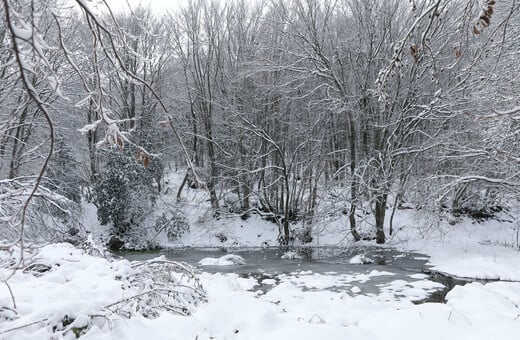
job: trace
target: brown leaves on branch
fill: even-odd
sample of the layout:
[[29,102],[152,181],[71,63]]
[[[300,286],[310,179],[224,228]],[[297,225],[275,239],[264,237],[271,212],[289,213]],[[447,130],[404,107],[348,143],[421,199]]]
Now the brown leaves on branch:
[[478,18],[473,26],[473,33],[476,35],[480,34],[483,30],[485,28],[489,27],[491,23],[491,17],[494,12],[494,8],[493,6],[495,5],[496,1],[492,0],[485,1],[485,2],[481,12],[480,13]]
[[412,44],[410,47],[410,52],[413,58],[415,63],[419,62],[418,61],[418,55],[419,49],[416,44]]
[[149,155],[145,152],[141,150],[139,150],[136,155],[136,157],[137,161],[145,167],[145,168],[148,167],[149,163],[150,163],[150,159]]
[[456,58],[460,58],[462,56],[462,52],[460,48],[461,47],[455,47],[454,49]]

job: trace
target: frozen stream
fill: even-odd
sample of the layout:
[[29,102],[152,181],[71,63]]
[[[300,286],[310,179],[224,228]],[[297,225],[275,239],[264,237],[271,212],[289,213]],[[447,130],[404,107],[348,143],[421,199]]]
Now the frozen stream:
[[[307,290],[329,290],[339,292],[344,291],[351,295],[361,294],[380,297],[387,300],[404,298],[416,302],[444,302],[445,294],[456,284],[462,284],[466,282],[436,274],[430,274],[427,265],[428,257],[421,254],[399,252],[391,249],[376,247],[362,247],[344,248],[325,247],[319,248],[305,249],[301,258],[283,260],[282,256],[286,251],[279,248],[260,249],[256,248],[229,249],[209,248],[200,249],[190,248],[143,252],[127,252],[119,254],[129,260],[145,260],[164,255],[168,259],[187,263],[204,272],[215,273],[234,273],[245,278],[255,278],[259,284],[253,289],[261,293],[268,291],[283,281],[289,281]],[[234,254],[243,257],[247,264],[227,266],[201,266],[198,261],[205,258],[218,258],[230,254]],[[374,262],[370,264],[351,264],[350,260],[357,254],[363,254]]]

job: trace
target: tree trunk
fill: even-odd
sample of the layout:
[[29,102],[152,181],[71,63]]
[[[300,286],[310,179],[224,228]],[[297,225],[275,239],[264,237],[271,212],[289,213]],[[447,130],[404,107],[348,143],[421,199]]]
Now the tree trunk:
[[189,176],[189,170],[188,170],[185,175],[183,180],[177,192],[176,199],[177,202],[180,202],[181,200],[181,195],[182,191],[188,180]]
[[398,203],[400,198],[400,194],[398,193],[397,193],[395,198],[393,207],[392,208],[392,212],[390,217],[389,226],[389,234],[390,236],[393,235],[393,221],[395,213],[397,209]]
[[[89,156],[90,166],[90,179],[91,183],[95,183],[97,176],[97,164],[96,145],[98,141],[97,130],[93,129],[87,132],[87,140]],[[87,122],[92,123],[98,119],[98,114],[94,110],[95,105],[92,100],[89,103],[89,108],[87,114]]]
[[350,127],[350,154],[351,160],[350,164],[351,182],[351,204],[349,214],[350,231],[356,242],[361,240],[361,236],[359,234],[356,229],[356,218],[355,220],[356,203],[358,199],[358,181],[356,177],[356,138],[356,133],[354,123],[351,117],[349,121]]
[[219,205],[218,198],[216,194],[217,171],[216,164],[214,149],[212,140],[210,139],[207,144],[208,150],[208,157],[210,160],[210,174],[209,178],[207,182],[207,188],[209,192],[211,205],[213,209],[219,209]]
[[388,194],[384,193],[385,194],[380,194],[376,197],[375,206],[376,233],[376,243],[381,244],[385,244],[385,239],[384,224],[386,212],[387,200]]
[[28,128],[26,121],[28,111],[27,105],[23,110],[19,119],[18,124],[13,142],[12,148],[11,157],[9,168],[9,173],[8,178],[12,179],[18,176],[19,168],[21,164],[22,155],[30,133],[26,131],[31,129],[30,123]]
[[239,186],[241,194],[241,207],[243,211],[246,211],[250,209],[250,203],[249,199],[250,195],[250,189],[248,183],[244,182],[248,179],[244,175],[243,178]]
[[290,197],[289,178],[287,173],[285,173],[285,190],[286,192],[284,208],[284,215],[283,228],[284,234],[283,245],[289,245],[290,235],[289,223],[290,219]]

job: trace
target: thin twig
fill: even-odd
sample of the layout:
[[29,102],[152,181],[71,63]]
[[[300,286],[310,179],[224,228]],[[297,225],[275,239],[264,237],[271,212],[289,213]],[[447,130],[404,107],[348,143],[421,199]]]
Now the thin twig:
[[9,329],[1,331],[0,330],[0,335],[3,334],[5,334],[14,331],[24,328],[29,327],[36,324],[40,323],[44,323],[48,321],[48,319],[42,319],[37,321],[36,321],[26,324]]

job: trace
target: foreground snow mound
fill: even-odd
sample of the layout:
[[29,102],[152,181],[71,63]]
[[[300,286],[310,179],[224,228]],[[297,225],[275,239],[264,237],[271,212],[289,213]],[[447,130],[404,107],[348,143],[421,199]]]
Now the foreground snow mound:
[[[359,295],[351,296],[348,291],[340,291],[309,289],[316,278],[314,274],[289,276],[269,291],[262,293],[252,288],[257,283],[256,279],[244,279],[235,274],[216,274],[202,273],[201,278],[208,290],[209,302],[197,310],[191,319],[166,315],[156,320],[148,320],[144,323],[130,322],[103,339],[139,340],[146,338],[157,340],[186,339],[215,340],[284,340],[289,339],[308,340],[323,339],[388,340],[396,339],[405,340],[423,339],[428,340],[451,339],[486,340],[490,339],[517,340],[520,333],[520,324],[515,305],[519,303],[519,284],[505,283],[457,287],[448,297],[448,304],[428,303],[416,305],[406,299],[399,298],[390,300],[380,296]],[[300,286],[291,281],[300,279],[304,285]],[[328,280],[333,279],[320,274],[321,279]],[[425,281],[414,286],[427,286]]]
[[356,255],[349,260],[349,263],[355,265],[366,264],[370,264],[374,263],[374,260],[363,254],[360,254]]
[[218,258],[205,258],[199,261],[199,264],[203,266],[223,266],[242,265],[246,264],[246,262],[244,258],[238,255],[233,254],[229,254]]
[[[110,328],[115,320],[125,318],[133,319],[137,317],[158,318],[163,311],[183,315],[191,314],[199,303],[205,300],[205,293],[198,279],[189,268],[181,264],[159,258],[144,262],[115,261],[89,255],[68,244],[54,244],[43,247],[31,260],[32,264],[26,266],[25,270],[15,272],[8,282],[13,294],[14,300],[8,289],[0,289],[0,319],[2,323],[0,330],[0,339],[70,339]],[[5,277],[12,269],[4,267],[0,269],[0,276]],[[8,253],[2,252],[0,257],[6,257]]]

